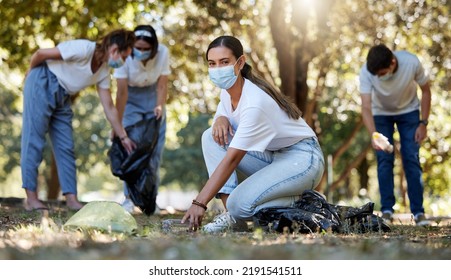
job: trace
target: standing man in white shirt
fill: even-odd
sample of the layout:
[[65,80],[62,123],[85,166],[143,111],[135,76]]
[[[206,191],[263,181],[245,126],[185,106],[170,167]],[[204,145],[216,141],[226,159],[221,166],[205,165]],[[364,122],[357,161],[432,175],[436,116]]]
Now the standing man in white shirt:
[[[407,181],[411,212],[417,225],[425,225],[429,223],[424,214],[423,201],[423,188],[422,171],[419,159],[419,150],[421,143],[427,136],[427,127],[431,104],[431,93],[428,76],[425,72],[417,56],[406,51],[391,51],[386,45],[381,44],[372,47],[367,56],[367,62],[360,70],[360,91],[362,103],[362,114],[363,120],[370,134],[378,132],[387,137],[389,142],[393,145],[393,136],[395,124],[400,136],[402,161]],[[372,139],[372,147],[376,150],[379,187],[381,198],[381,210],[385,221],[389,222],[393,220],[394,206],[396,202],[394,194],[394,179],[393,170],[395,157],[393,153],[384,152],[377,142]],[[422,92],[421,103],[417,95],[418,85]]]
[[[157,181],[155,183],[157,190],[159,183],[159,171],[165,142],[166,126],[166,112],[165,107],[167,98],[168,76],[170,74],[169,59],[169,51],[167,47],[159,42],[153,27],[149,25],[140,25],[135,28],[134,32],[136,37],[132,55],[128,57],[123,66],[115,70],[114,76],[117,80],[117,91],[116,106],[123,123],[124,127],[131,126],[142,120],[154,118],[161,119],[158,141],[154,152],[151,158],[150,166],[156,169]],[[124,191],[125,199],[121,205],[131,214],[134,210],[134,205],[129,196],[128,186],[125,182]]]

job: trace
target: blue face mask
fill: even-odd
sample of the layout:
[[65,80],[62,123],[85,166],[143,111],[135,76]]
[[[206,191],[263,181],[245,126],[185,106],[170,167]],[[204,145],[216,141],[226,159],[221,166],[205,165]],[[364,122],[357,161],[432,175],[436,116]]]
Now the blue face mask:
[[150,57],[151,51],[141,51],[135,48],[133,48],[133,55],[134,59],[141,61],[148,59]]
[[108,62],[108,66],[112,68],[118,68],[124,65],[125,62],[124,61],[122,57],[120,55],[118,59],[115,59],[110,56]]
[[380,76],[377,78],[381,81],[386,81],[392,78],[393,77],[393,73],[390,72],[382,76]]
[[232,87],[235,83],[238,77],[239,76],[236,76],[234,71],[234,67],[238,61],[237,59],[237,61],[234,65],[230,65],[222,67],[210,68],[208,69],[210,80],[217,86],[222,89],[226,90]]

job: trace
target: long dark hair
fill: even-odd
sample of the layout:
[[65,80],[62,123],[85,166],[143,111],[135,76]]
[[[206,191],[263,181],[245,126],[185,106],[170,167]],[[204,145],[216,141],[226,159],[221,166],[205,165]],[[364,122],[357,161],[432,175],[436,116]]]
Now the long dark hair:
[[[152,26],[148,25],[140,25],[135,28],[134,33],[135,31],[136,40],[143,40],[150,44],[152,49],[151,51],[150,58],[148,59],[153,59],[156,55],[158,51],[158,39],[156,33],[156,32]],[[136,35],[136,31],[138,31],[141,30],[146,31],[150,33],[150,36],[146,35]]]
[[[252,67],[246,62],[241,71],[241,75],[255,84],[275,100],[278,105],[282,109],[288,114],[290,118],[294,119],[298,119],[302,116],[302,112],[300,110],[289,98],[278,91],[270,84],[258,75],[253,74]],[[210,43],[207,50],[206,55],[208,61],[208,56],[209,50],[213,48],[222,46],[227,48],[231,50],[233,54],[237,59],[243,55],[243,47],[240,41],[236,38],[232,36],[220,36],[214,40]]]
[[133,48],[136,38],[133,31],[131,31],[124,29],[119,29],[112,31],[105,36],[104,36],[100,43],[96,43],[96,51],[101,55],[98,57],[104,57],[108,53],[108,49],[112,44],[117,44],[119,52],[125,51],[130,48]]

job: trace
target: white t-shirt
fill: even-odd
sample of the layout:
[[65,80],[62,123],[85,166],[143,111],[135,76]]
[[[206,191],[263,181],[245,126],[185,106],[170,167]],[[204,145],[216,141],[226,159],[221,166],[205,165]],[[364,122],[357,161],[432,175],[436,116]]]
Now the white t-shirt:
[[398,69],[388,81],[380,81],[377,75],[373,75],[368,71],[366,63],[361,69],[359,78],[360,82],[360,94],[371,94],[372,98],[372,109],[373,115],[397,115],[411,112],[419,109],[419,100],[417,94],[417,84],[421,86],[430,80],[425,72],[417,56],[406,51],[396,51],[394,54],[398,63]]
[[220,101],[214,118],[215,120],[220,116],[224,116],[228,118],[235,132],[229,146],[238,149],[248,151],[257,151],[262,152],[265,150],[275,151],[292,145],[303,139],[316,136],[314,132],[302,118],[295,120],[291,119],[286,112],[281,109],[271,96],[270,96],[246,78],[241,97],[237,106],[236,110],[232,111],[231,99],[226,90],[221,90]]
[[60,43],[57,46],[61,54],[63,60],[48,60],[46,61],[50,71],[55,74],[60,84],[68,93],[72,95],[89,86],[96,84],[99,88],[108,89],[110,88],[110,79],[109,66],[105,63],[102,64],[96,73],[92,73],[91,64],[95,49],[96,43],[88,40],[79,39],[77,40],[72,40]]
[[158,78],[162,75],[169,75],[171,72],[169,66],[169,52],[167,47],[159,43],[158,47],[158,51],[155,57],[147,62],[146,65],[143,65],[142,61],[136,60],[129,56],[123,66],[119,68],[114,71],[113,77],[117,79],[125,78],[128,79],[128,85],[136,87],[143,87],[152,85],[157,82]]

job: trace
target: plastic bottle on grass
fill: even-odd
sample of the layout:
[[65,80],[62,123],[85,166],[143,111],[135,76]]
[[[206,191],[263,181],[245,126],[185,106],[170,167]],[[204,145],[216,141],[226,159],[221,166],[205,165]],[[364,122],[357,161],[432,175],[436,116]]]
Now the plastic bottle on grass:
[[185,223],[181,223],[181,219],[166,219],[162,221],[162,228],[163,232],[167,233],[172,232],[189,232],[189,223],[187,220]]
[[379,145],[384,152],[389,153],[393,153],[393,145],[390,144],[387,137],[380,133],[376,132],[375,131],[372,135],[373,140]]

